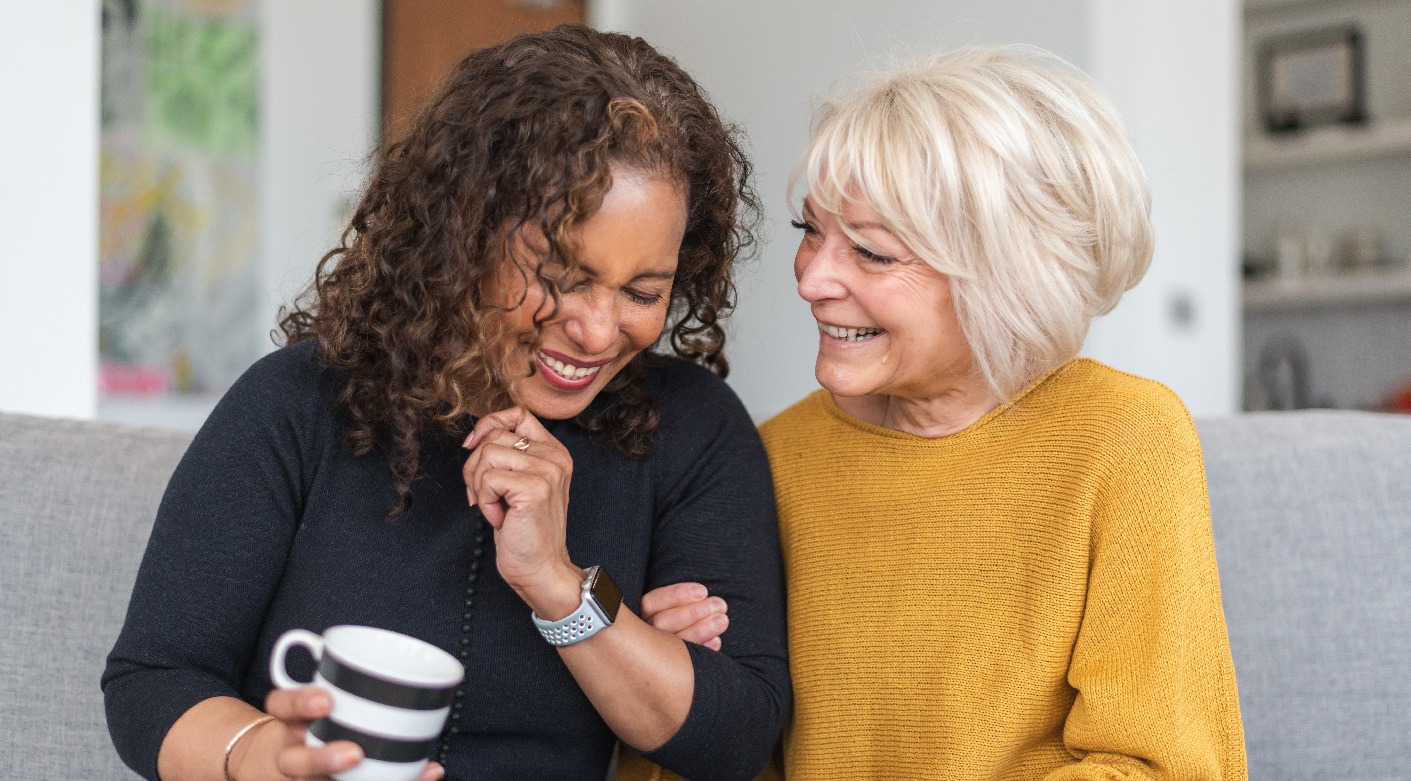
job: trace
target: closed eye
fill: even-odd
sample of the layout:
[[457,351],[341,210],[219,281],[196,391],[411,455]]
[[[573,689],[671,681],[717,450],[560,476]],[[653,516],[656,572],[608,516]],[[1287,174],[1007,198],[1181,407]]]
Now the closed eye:
[[641,305],[650,306],[659,303],[663,298],[662,293],[644,293],[624,288],[623,292],[631,300]]
[[896,262],[896,258],[875,253],[859,245],[854,245],[853,248],[856,253],[863,258],[868,261],[880,264],[890,264]]

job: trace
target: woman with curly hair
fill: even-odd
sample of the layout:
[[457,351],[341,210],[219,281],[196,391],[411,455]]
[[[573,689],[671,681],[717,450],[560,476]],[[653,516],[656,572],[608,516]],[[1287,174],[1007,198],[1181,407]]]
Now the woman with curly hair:
[[[419,637],[458,656],[468,671],[422,778],[603,778],[617,740],[689,778],[749,778],[763,766],[790,707],[777,539],[767,462],[748,415],[724,383],[722,319],[732,306],[731,263],[750,242],[749,223],[758,210],[737,140],[687,74],[640,39],[565,26],[469,54],[403,139],[385,147],[342,243],[323,259],[308,293],[280,322],[289,344],[254,365],[217,406],[176,470],[158,514],[125,623],[103,678],[110,730],[125,761],[149,780],[321,778],[356,766],[366,752],[352,741],[305,746],[307,725],[330,712],[329,696],[320,689],[272,690],[268,664],[274,640],[288,629],[368,624]],[[645,592],[668,584],[683,594],[710,592],[732,603],[730,642],[696,646],[638,619]],[[589,587],[611,621],[586,637],[565,637],[555,624],[580,610]],[[681,630],[682,637],[724,626],[724,601],[712,597]],[[310,678],[310,660],[292,658],[290,674]],[[618,607],[606,572],[621,590]]]

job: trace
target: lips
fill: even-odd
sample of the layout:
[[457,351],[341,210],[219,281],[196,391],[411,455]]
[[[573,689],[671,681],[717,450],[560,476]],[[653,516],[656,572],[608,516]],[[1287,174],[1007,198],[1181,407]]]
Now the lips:
[[535,356],[543,378],[552,386],[566,390],[576,390],[584,388],[592,384],[602,367],[612,362],[612,357],[595,361],[587,361],[553,351],[541,349]]

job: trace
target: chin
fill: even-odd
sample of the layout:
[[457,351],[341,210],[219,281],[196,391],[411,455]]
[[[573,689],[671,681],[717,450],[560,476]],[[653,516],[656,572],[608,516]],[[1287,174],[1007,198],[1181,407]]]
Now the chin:
[[831,393],[839,396],[848,397],[867,395],[869,391],[865,389],[859,389],[854,382],[849,382],[850,377],[835,371],[830,371],[820,364],[815,371],[815,377],[820,386]]
[[521,380],[521,385],[514,394],[518,404],[539,418],[551,420],[561,420],[573,418],[587,408],[597,396],[605,382],[599,382],[577,391],[565,392],[550,386],[540,376],[536,375]]

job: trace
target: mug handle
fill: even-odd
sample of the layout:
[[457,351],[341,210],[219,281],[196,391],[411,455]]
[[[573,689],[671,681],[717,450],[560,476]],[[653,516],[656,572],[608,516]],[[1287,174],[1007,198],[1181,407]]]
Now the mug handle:
[[271,652],[270,669],[271,677],[277,687],[283,689],[294,689],[309,685],[312,681],[300,683],[287,674],[285,661],[288,650],[295,645],[302,645],[309,649],[316,661],[321,658],[324,648],[324,641],[320,636],[304,629],[291,629],[282,634],[275,644]]

